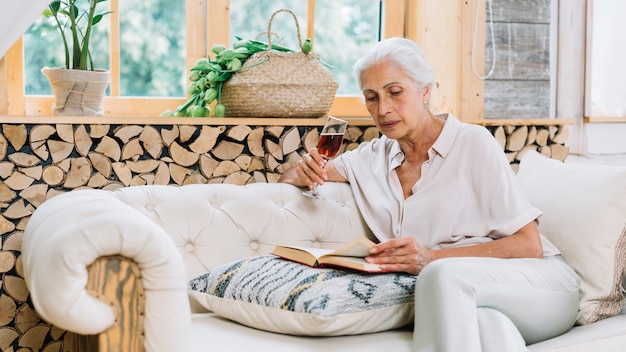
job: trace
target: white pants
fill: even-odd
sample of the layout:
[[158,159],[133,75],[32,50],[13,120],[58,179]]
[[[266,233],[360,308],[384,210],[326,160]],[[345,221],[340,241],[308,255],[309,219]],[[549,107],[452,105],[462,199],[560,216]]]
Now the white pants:
[[579,277],[558,255],[541,259],[452,258],[441,259],[427,265],[419,275],[416,285],[414,341],[414,352],[510,352],[527,351],[526,345],[553,337],[565,332],[574,325],[578,309],[579,295]]

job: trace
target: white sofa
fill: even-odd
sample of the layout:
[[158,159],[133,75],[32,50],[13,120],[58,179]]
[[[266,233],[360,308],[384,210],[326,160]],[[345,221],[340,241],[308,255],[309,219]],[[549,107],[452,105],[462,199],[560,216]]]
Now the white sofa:
[[[117,338],[122,340],[135,333],[147,351],[411,351],[411,326],[373,333],[345,336],[299,336],[275,333],[249,327],[204,310],[196,300],[188,300],[188,281],[222,264],[269,253],[277,243],[284,243],[335,248],[357,236],[370,234],[357,211],[349,185],[328,183],[319,188],[326,200],[314,200],[302,196],[299,189],[285,184],[254,184],[238,186],[224,184],[173,186],[141,186],[122,188],[114,191],[78,190],[60,195],[47,201],[36,210],[29,222],[24,236],[23,253],[25,276],[34,306],[44,319],[63,329],[86,335],[98,334],[126,320],[128,315],[119,304],[103,298],[86,289],[89,266],[98,258],[130,258],[140,270],[138,277],[145,291],[139,294],[145,304],[139,324],[129,324]],[[562,249],[566,260],[574,264],[584,280],[595,280],[595,270],[607,272],[610,287],[581,288],[581,311],[588,317],[607,309],[601,295],[611,294],[615,302],[615,289],[622,300],[620,289],[613,284],[616,279],[623,280],[625,253],[620,252],[607,259],[607,254],[626,247],[624,230],[626,223],[626,168],[613,167],[608,169],[581,166],[578,171],[565,164],[535,155],[523,159],[518,176],[530,199],[545,211],[540,230],[558,245],[562,243],[558,236],[569,236],[579,230],[588,243],[580,242],[581,238],[572,239],[573,244]],[[615,315],[615,305],[608,304],[611,317],[573,328],[563,335],[528,346],[529,351],[583,351],[622,352],[626,347],[626,309]],[[583,233],[586,227],[605,221],[608,215],[621,230],[595,248],[599,233]],[[587,257],[575,258],[585,248],[596,258],[589,262]],[[612,232],[616,229],[604,224],[597,228]],[[554,235],[560,228],[569,233]],[[610,185],[602,175],[612,176]],[[588,273],[581,265],[592,267]],[[519,338],[513,330],[511,338]]]

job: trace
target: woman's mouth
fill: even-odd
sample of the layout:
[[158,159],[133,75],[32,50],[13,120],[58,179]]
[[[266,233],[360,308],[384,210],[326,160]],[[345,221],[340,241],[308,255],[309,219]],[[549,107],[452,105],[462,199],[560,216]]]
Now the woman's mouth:
[[390,129],[394,127],[399,124],[399,121],[390,121],[382,123],[381,122],[381,126],[386,129]]

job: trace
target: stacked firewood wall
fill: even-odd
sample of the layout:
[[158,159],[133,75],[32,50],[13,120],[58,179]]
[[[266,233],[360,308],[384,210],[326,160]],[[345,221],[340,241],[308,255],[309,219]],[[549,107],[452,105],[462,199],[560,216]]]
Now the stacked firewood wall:
[[[305,151],[316,145],[319,138],[319,126],[253,126],[241,125],[219,126],[195,125],[115,125],[93,124],[2,124],[0,132],[0,232],[2,243],[0,254],[0,271],[2,283],[0,291],[0,351],[32,351],[63,352],[65,332],[43,321],[37,314],[29,298],[29,293],[23,278],[23,268],[20,255],[23,232],[32,212],[46,200],[64,192],[86,188],[113,190],[120,187],[157,184],[168,185],[181,185],[195,183],[229,183],[241,185],[258,182],[276,182],[283,171],[294,165]],[[565,127],[547,126],[496,126],[488,127],[502,146],[514,167],[519,160],[520,153],[528,149],[535,149],[546,155],[563,160],[568,152],[563,145],[566,135]],[[361,143],[379,136],[375,126],[351,126],[347,131],[342,151],[354,149]]]
[[556,125],[548,126],[516,126],[509,125],[505,126],[489,126],[488,128],[494,136],[502,148],[513,169],[517,171],[520,159],[524,152],[528,150],[534,150],[548,157],[562,161],[567,157],[569,150],[564,144],[569,135],[566,126],[560,126]]

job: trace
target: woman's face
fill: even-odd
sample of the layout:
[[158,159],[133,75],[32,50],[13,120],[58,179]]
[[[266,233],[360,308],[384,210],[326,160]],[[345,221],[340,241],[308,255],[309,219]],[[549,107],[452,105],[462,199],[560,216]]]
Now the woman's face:
[[421,88],[401,69],[387,61],[383,61],[362,72],[360,76],[366,107],[379,130],[386,136],[393,139],[401,139],[410,135],[416,129],[418,125],[429,113],[424,103],[428,101],[430,93],[429,87]]

